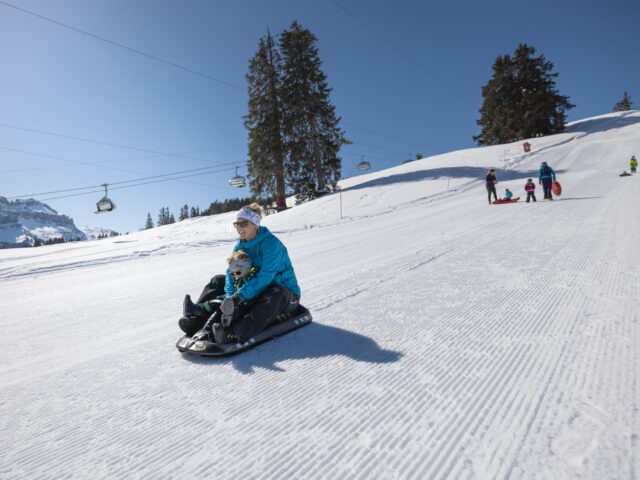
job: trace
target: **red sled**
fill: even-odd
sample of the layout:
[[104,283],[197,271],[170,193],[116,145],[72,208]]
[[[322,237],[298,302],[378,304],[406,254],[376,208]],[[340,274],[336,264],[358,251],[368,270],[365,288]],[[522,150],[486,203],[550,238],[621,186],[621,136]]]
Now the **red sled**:
[[514,203],[518,201],[519,201],[520,197],[516,197],[509,200],[504,199],[496,200],[495,200],[491,203],[495,204],[510,203]]
[[559,196],[560,196],[562,192],[562,188],[560,184],[556,181],[552,182],[552,191],[554,195]]

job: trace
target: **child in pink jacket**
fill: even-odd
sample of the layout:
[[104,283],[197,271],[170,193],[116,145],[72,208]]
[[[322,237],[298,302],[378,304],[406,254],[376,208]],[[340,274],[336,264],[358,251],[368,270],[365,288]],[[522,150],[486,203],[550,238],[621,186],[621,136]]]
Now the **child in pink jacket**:
[[536,202],[535,191],[535,185],[530,177],[525,185],[525,190],[527,193],[527,197],[526,202],[529,203],[530,199],[533,199],[533,202]]

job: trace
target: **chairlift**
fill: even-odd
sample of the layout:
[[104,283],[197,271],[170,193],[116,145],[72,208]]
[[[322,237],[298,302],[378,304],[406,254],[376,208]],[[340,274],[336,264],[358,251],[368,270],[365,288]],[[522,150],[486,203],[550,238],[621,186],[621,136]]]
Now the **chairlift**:
[[236,167],[236,175],[232,178],[229,180],[229,184],[234,187],[244,187],[246,183],[245,179],[246,178],[238,174],[238,168],[240,167]]
[[99,200],[96,204],[97,208],[96,214],[105,213],[113,211],[116,207],[114,203],[107,197],[107,185],[106,183],[102,185],[105,189],[105,193],[104,197]]
[[364,155],[362,155],[361,158],[361,162],[357,164],[356,168],[360,171],[369,170],[370,170],[371,166],[369,162],[365,161],[364,160]]

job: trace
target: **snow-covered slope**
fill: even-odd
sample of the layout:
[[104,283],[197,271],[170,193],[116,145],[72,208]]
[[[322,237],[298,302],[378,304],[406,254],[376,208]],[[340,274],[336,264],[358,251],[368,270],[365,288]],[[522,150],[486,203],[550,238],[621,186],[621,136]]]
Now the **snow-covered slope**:
[[46,204],[33,199],[12,201],[0,196],[0,247],[15,247],[27,245],[33,245],[36,240],[45,241],[60,238],[67,240],[87,240],[85,233],[78,229],[71,218],[57,212]]
[[[530,140],[534,152],[525,155],[520,144],[463,150],[342,181],[343,191],[265,218],[264,222],[288,247],[303,292],[302,301],[313,313],[315,323],[238,356],[225,359],[199,359],[180,354],[174,347],[183,294],[197,295],[210,276],[221,271],[235,240],[231,214],[193,219],[102,241],[0,251],[0,326],[4,335],[0,359],[0,478],[60,478],[445,479],[534,478],[545,479],[630,479],[640,473],[639,436],[640,176],[619,177],[632,154],[640,154],[640,112],[610,114],[572,124],[564,134]],[[555,169],[565,193],[552,202],[487,205],[484,176],[488,167],[497,167],[500,193],[507,187],[523,197],[526,178],[535,177],[543,159]]]

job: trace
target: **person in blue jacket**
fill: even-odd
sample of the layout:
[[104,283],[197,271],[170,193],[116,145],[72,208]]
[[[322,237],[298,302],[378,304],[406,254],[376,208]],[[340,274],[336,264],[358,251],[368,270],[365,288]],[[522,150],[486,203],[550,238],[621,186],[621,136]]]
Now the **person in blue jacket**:
[[223,294],[224,299],[219,307],[220,313],[220,322],[214,322],[213,331],[217,343],[244,342],[274,323],[283,316],[289,316],[298,308],[301,292],[288,252],[284,244],[265,227],[260,225],[263,209],[256,203],[244,207],[238,213],[234,225],[239,237],[233,251],[243,250],[249,257],[258,274],[235,291],[234,286],[234,277],[228,268],[225,275],[215,275],[205,287],[197,303],[193,303],[187,294],[184,303],[184,316],[202,318],[204,324],[208,316],[217,314],[215,305],[209,302]]
[[553,200],[552,193],[552,182],[556,180],[556,175],[553,169],[546,162],[542,162],[541,166],[539,170],[539,184],[542,184],[544,195],[544,199]]
[[505,195],[504,199],[507,200],[511,200],[513,195],[511,191],[507,188],[505,190]]

